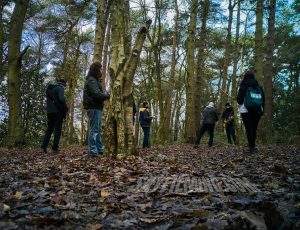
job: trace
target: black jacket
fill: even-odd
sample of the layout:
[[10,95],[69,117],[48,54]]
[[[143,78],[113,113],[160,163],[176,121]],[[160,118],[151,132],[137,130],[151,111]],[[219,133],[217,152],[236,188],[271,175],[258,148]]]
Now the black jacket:
[[152,119],[152,117],[150,117],[150,115],[149,111],[145,108],[140,108],[139,115],[139,120],[141,127],[150,127]]
[[103,91],[100,84],[100,81],[96,79],[96,78],[92,76],[88,76],[86,79],[84,87],[83,96],[83,103],[84,109],[96,109],[103,110],[104,101],[109,98],[109,94]]
[[232,124],[234,120],[233,118],[234,114],[234,111],[232,107],[231,106],[227,108],[223,111],[222,115],[222,119],[226,121],[228,123]]
[[46,92],[47,104],[47,113],[60,113],[65,117],[68,110],[64,94],[64,88],[57,84],[50,84],[47,88]]
[[211,107],[207,106],[203,111],[203,116],[202,123],[213,124],[218,121],[218,115],[217,110],[213,107]]
[[244,98],[248,87],[254,87],[259,86],[262,92],[263,106],[262,104],[263,109],[262,111],[260,110],[262,109],[258,108],[257,109],[258,112],[263,112],[265,104],[265,98],[263,89],[259,85],[256,79],[252,78],[244,80],[243,80],[240,85],[240,87],[238,91],[237,100],[238,104],[241,105],[244,103]]

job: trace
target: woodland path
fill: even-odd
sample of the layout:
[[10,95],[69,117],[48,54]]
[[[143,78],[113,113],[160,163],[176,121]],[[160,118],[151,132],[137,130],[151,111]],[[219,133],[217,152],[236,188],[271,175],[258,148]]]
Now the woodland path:
[[113,159],[107,156],[96,158],[89,156],[84,147],[65,147],[59,155],[50,154],[45,155],[39,154],[37,148],[11,149],[0,148],[0,229],[273,229],[300,229],[300,148],[293,145],[276,145],[260,146],[260,153],[246,154],[241,146],[217,145],[211,148],[201,145],[199,149],[193,149],[191,145],[173,145],[161,147],[154,147],[141,152],[139,157],[132,156]]

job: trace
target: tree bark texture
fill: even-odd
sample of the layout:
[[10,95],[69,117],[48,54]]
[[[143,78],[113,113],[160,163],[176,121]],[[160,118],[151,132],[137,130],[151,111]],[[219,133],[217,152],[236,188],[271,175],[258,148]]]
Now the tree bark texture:
[[4,5],[2,2],[0,5],[0,82],[2,82],[3,78],[3,68],[4,64],[3,57],[4,41],[4,33],[3,16],[2,18]]
[[110,82],[110,87],[111,95],[108,107],[108,123],[105,128],[105,143],[107,143],[108,149],[109,152],[113,152],[115,154],[125,150],[124,146],[125,134],[124,125],[125,125],[123,108],[122,107],[122,78],[118,77],[124,66],[127,58],[125,51],[125,46],[129,44],[125,43],[126,38],[126,33],[128,33],[128,28],[126,28],[127,23],[124,22],[124,20],[129,17],[125,17],[125,7],[124,1],[118,0],[113,0],[110,5],[111,19],[111,59],[109,68]]
[[111,61],[109,69],[109,73],[111,78],[111,85],[113,84],[116,79],[116,77],[119,73],[123,67],[126,61],[125,46],[129,46],[125,42],[126,33],[128,33],[128,29],[125,26],[127,23],[124,22],[125,16],[124,17],[125,10],[125,6],[123,1],[121,0],[113,0],[110,7],[111,11],[111,24],[112,22],[111,29]]
[[231,31],[232,25],[234,4],[232,4],[232,0],[229,0],[229,4],[228,8],[229,12],[228,24],[227,31],[225,48],[224,61],[222,70],[221,75],[222,83],[221,87],[220,104],[220,108],[224,108],[223,107],[228,99],[228,95],[226,93],[226,86],[228,83],[228,67],[230,62],[231,42]]
[[94,47],[94,51],[93,62],[98,61],[101,63],[102,63],[102,54],[105,36],[105,33],[108,15],[107,4],[107,0],[97,0],[96,20],[95,34]]
[[188,37],[186,46],[187,54],[187,67],[186,90],[186,109],[185,139],[187,143],[193,143],[195,138],[197,124],[195,123],[194,104],[193,95],[195,91],[194,78],[195,80],[195,44],[196,26],[197,18],[198,0],[192,0],[191,7],[190,21],[188,29]]
[[[133,99],[132,90],[134,74],[138,63],[143,44],[146,37],[147,32],[151,22],[150,21],[141,27],[136,39],[136,42],[129,57],[126,62],[123,68],[119,73],[113,85],[110,104],[111,108],[110,112],[115,123],[116,127],[113,131],[116,132],[113,136],[119,138],[113,143],[118,145],[114,147],[115,153],[136,154],[136,148],[134,139],[133,120]],[[117,102],[117,106],[115,106]]]
[[166,96],[164,114],[161,121],[160,122],[160,126],[158,132],[158,136],[160,140],[172,141],[171,140],[171,136],[170,134],[172,129],[170,128],[171,118],[172,104],[174,87],[175,83],[176,65],[177,39],[178,27],[178,23],[179,13],[177,0],[174,0],[175,10],[174,26],[173,30],[172,43],[172,48],[171,69],[168,87]]
[[101,85],[103,90],[106,89],[106,85],[107,77],[106,79],[107,71],[109,56],[109,44],[111,28],[111,20],[109,16],[108,19],[107,25],[105,38],[104,42],[103,53],[103,58],[102,67],[103,65],[102,78]]
[[25,19],[26,12],[28,7],[29,1],[25,0],[17,0],[9,25],[8,52],[8,99],[9,111],[8,132],[9,140],[10,144],[14,145],[23,144],[24,142],[24,131],[22,125],[21,93],[20,89],[21,81],[21,73],[22,57],[24,53],[20,52],[22,37],[23,24]]
[[232,81],[232,88],[231,93],[232,103],[235,113],[234,112],[234,117],[236,133],[236,143],[238,143],[239,142],[240,130],[239,131],[237,124],[236,126],[238,119],[237,115],[238,111],[238,105],[236,100],[237,92],[237,67],[239,59],[239,50],[240,48],[239,43],[240,23],[241,0],[237,0],[237,7],[236,26],[236,30],[234,46],[233,68]]
[[112,4],[112,38],[110,74],[112,79],[111,86],[111,95],[109,105],[109,125],[105,128],[109,129],[107,141],[111,140],[108,147],[114,154],[122,153],[129,154],[135,154],[136,152],[133,129],[133,101],[132,88],[134,75],[142,48],[151,21],[148,22],[139,29],[135,44],[130,54],[131,55],[126,55],[130,47],[129,43],[125,43],[129,37],[128,32],[128,23],[123,20],[128,19],[128,15],[124,17],[119,17],[122,15],[128,13],[128,3],[120,0],[115,0]]
[[193,102],[195,121],[196,126],[198,126],[200,122],[201,114],[201,109],[202,105],[207,103],[203,101],[203,93],[205,86],[205,79],[204,75],[205,71],[204,72],[205,66],[205,59],[206,55],[205,52],[205,48],[207,33],[207,22],[208,16],[210,9],[210,1],[208,0],[203,1],[202,16],[201,30],[199,38],[199,49],[197,57],[197,63],[195,77],[194,99]]
[[[263,129],[269,132],[272,130],[272,123],[273,113],[272,109],[273,101],[272,91],[273,85],[273,78],[274,74],[273,63],[274,43],[275,31],[275,18],[276,4],[276,0],[270,0],[269,7],[268,31],[267,41],[266,52],[266,62],[265,69],[264,82],[265,104],[265,108],[263,120],[266,127]],[[267,133],[263,132],[263,137],[264,141],[266,141]]]
[[254,59],[255,63],[254,64],[255,66],[256,78],[260,84],[261,85],[263,85],[263,78],[264,80],[263,71],[263,24],[263,0],[257,0],[256,11],[256,19],[255,40]]
[[[160,0],[155,0],[155,6],[156,10],[155,17],[155,28],[156,28],[153,32],[152,44],[154,56],[154,61],[155,63],[154,68],[156,79],[157,80],[153,83],[156,83],[157,93],[156,97],[158,102],[160,119],[159,120],[161,124],[165,120],[164,99],[163,95],[162,78],[162,72],[161,68],[162,64],[161,61],[162,39],[161,33],[162,29],[162,22],[161,24],[162,16],[162,1]],[[160,132],[157,132],[157,140],[161,140],[159,137]]]

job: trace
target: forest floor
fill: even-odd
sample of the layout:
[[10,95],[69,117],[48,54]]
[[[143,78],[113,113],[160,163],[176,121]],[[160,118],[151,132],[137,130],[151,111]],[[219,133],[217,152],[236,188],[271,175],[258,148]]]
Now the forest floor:
[[261,146],[258,153],[251,154],[244,152],[242,147],[220,144],[211,148],[201,145],[199,149],[193,149],[191,145],[176,145],[152,148],[140,151],[140,156],[118,157],[114,159],[108,156],[94,157],[88,155],[85,147],[74,147],[64,148],[60,154],[41,154],[35,148],[13,149],[0,149],[0,229],[169,229],[300,229],[300,148],[292,145],[275,145]]

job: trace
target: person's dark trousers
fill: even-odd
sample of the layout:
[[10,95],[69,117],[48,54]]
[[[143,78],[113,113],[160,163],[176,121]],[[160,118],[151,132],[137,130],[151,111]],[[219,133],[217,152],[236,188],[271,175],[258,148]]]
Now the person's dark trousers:
[[234,124],[230,123],[232,124],[227,124],[226,128],[226,132],[229,145],[230,144],[232,144],[232,140],[234,144],[236,140],[235,131],[235,129]]
[[198,145],[200,144],[200,141],[205,132],[207,131],[209,135],[209,140],[208,144],[210,148],[211,147],[213,143],[214,132],[215,124],[213,124],[203,123],[200,128],[197,132],[196,141],[195,139],[195,144]]
[[143,144],[143,148],[148,148],[150,147],[149,144],[150,128],[150,127],[142,127],[144,134]]
[[43,142],[41,146],[42,149],[45,150],[47,149],[51,136],[54,130],[54,138],[52,148],[52,150],[57,151],[58,151],[59,144],[61,135],[63,119],[63,117],[61,113],[48,113],[47,116],[47,121],[48,125]]
[[256,133],[259,121],[261,117],[261,115],[257,112],[250,112],[250,111],[247,113],[242,113],[242,118],[246,131],[248,142],[249,148],[255,148],[256,146],[255,141],[256,143]]

